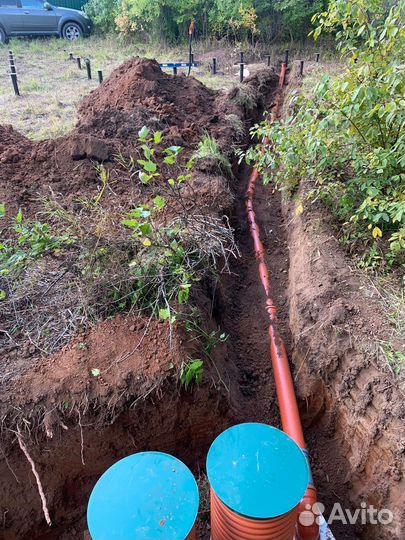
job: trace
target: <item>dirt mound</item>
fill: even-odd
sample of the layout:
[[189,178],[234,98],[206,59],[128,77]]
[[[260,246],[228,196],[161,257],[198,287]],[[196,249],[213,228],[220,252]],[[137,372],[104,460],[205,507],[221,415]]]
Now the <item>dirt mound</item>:
[[123,111],[130,114],[135,112],[135,119],[143,111],[148,110],[148,117],[152,116],[170,126],[176,125],[183,128],[189,127],[196,123],[201,127],[210,123],[215,117],[214,103],[218,92],[211,90],[192,77],[187,78],[183,75],[174,77],[163,72],[155,60],[145,60],[137,58],[124,64],[113,72],[111,76],[98,88],[83,100],[79,108],[79,125],[90,125],[94,128],[104,128],[99,123],[100,117],[103,118],[106,111]]
[[[182,345],[183,341],[177,331],[170,335],[170,326],[162,321],[119,316],[114,319],[105,321],[89,332],[80,335],[54,355],[43,362],[35,364],[31,370],[25,372],[19,379],[18,389],[11,380],[9,385],[3,385],[0,401],[0,416],[5,420],[11,396],[7,393],[10,388],[14,405],[29,414],[30,404],[34,403],[49,411],[55,407],[63,411],[63,403],[67,399],[72,408],[77,407],[87,409],[94,400],[98,401],[108,397],[110,405],[105,412],[111,407],[116,408],[121,398],[125,401],[128,394],[142,396],[151,390],[150,384],[160,386],[164,380],[179,371],[183,357],[188,357]],[[49,386],[55,387],[56,391],[50,396]],[[82,401],[86,395],[86,406]]]
[[[244,85],[245,92],[250,96],[247,110],[244,105],[240,89],[227,95],[223,92],[211,90],[192,77],[181,75],[176,77],[163,73],[156,61],[136,58],[116,69],[107,80],[82,101],[79,110],[78,127],[65,137],[54,140],[35,142],[18,133],[10,126],[0,126],[0,162],[2,166],[0,178],[0,201],[5,203],[14,214],[20,208],[32,217],[41,206],[37,200],[55,196],[63,206],[68,206],[79,197],[86,197],[95,192],[101,183],[95,167],[99,163],[104,163],[109,172],[111,183],[117,182],[114,191],[118,196],[130,201],[140,196],[138,186],[123,184],[121,180],[126,171],[116,163],[115,156],[119,155],[128,160],[137,153],[139,147],[138,132],[145,125],[153,131],[162,131],[166,146],[175,145],[184,147],[184,157],[189,156],[205,132],[216,138],[224,153],[230,153],[236,141],[243,137],[244,123],[260,106],[258,94],[252,100],[252,93],[257,81]],[[268,83],[276,77],[267,69],[265,77]]]

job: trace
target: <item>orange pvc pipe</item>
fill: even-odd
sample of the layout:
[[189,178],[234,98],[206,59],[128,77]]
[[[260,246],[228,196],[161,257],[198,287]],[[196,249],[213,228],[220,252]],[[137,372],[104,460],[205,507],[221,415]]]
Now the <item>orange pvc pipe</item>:
[[[260,277],[266,296],[266,310],[269,316],[270,323],[268,332],[270,343],[270,354],[273,368],[283,430],[296,442],[305,453],[308,460],[308,455],[298,408],[292,376],[284,343],[277,326],[277,309],[270,295],[270,289],[269,275],[265,259],[265,252],[263,244],[260,238],[260,228],[257,222],[253,202],[256,184],[259,177],[258,171],[254,169],[250,177],[247,192],[246,205],[247,215]],[[308,489],[298,508],[298,515],[302,512],[312,508],[317,501],[316,490],[311,479]],[[315,523],[309,527],[298,523],[297,528],[298,537],[303,540],[317,540],[319,536],[319,526]],[[279,88],[284,86],[287,65],[283,62],[280,77]],[[279,100],[277,98],[274,113],[278,114]],[[265,144],[270,141],[264,139]]]
[[260,520],[248,518],[235,513],[222,502],[211,488],[211,524],[212,528],[211,533],[212,540],[293,540],[295,533],[295,527],[297,519],[298,507],[294,508],[291,512],[277,518]]

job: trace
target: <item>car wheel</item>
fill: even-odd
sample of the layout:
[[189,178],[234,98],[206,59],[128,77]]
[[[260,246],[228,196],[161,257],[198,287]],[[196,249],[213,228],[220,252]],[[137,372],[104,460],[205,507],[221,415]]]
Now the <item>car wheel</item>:
[[0,45],[5,44],[8,42],[7,36],[4,30],[0,26]]
[[83,37],[83,33],[82,29],[78,24],[71,22],[66,24],[63,28],[62,34],[63,38],[73,41]]

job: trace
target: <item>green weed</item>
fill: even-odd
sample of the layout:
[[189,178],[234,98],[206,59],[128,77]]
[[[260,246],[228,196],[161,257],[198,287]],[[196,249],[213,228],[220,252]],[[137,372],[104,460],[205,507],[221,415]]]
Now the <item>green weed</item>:
[[203,380],[203,361],[199,359],[195,359],[183,365],[181,372],[180,379],[181,383],[185,386],[186,390],[193,382],[197,385],[200,385]]
[[[75,242],[74,238],[68,235],[56,235],[52,233],[49,224],[38,222],[30,223],[25,221],[21,209],[14,219],[14,223],[12,229],[14,234],[0,243],[0,276],[17,275],[31,262],[50,253],[55,253],[68,246],[70,246]],[[1,204],[0,218],[4,218],[6,213],[5,205]]]

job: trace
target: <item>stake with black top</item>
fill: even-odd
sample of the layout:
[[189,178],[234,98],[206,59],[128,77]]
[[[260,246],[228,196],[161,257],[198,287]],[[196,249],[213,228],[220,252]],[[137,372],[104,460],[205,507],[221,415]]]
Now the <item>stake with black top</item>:
[[285,52],[285,62],[286,66],[288,66],[289,56],[289,49],[286,49]]
[[319,62],[320,58],[320,53],[317,53],[316,56],[316,62]]
[[76,60],[77,62],[77,66],[80,71],[82,68],[81,62],[81,58],[79,57],[78,56]]
[[270,67],[271,63],[271,55],[266,55],[267,61],[267,66]]
[[98,78],[100,85],[103,81],[103,74],[102,70],[98,70]]
[[69,54],[69,60],[72,60],[73,62],[74,58],[73,54],[71,51]]
[[217,72],[217,59],[215,58],[211,59],[213,60],[212,69],[214,76]]
[[244,53],[242,50],[240,53],[240,64],[243,64],[244,62]]
[[240,63],[240,82],[243,82],[244,78],[244,63]]
[[91,64],[90,59],[86,57],[85,62],[87,73],[88,80],[90,80],[92,79]]
[[177,66],[174,65],[173,68],[173,76],[176,76],[177,74]]
[[304,60],[301,60],[300,63],[300,75],[303,76],[304,66]]

